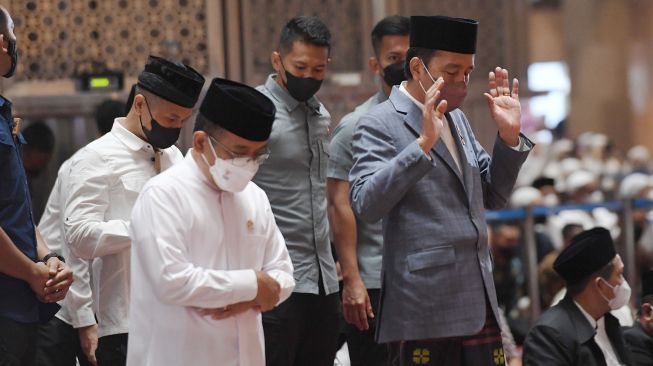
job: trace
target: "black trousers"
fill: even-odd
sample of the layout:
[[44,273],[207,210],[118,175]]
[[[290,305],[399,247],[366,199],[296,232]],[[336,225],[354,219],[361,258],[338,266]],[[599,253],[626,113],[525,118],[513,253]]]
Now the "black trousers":
[[340,302],[338,293],[322,295],[294,293],[276,309],[262,314],[265,342],[266,364],[270,366],[333,366],[336,352],[340,326]]
[[98,341],[98,348],[96,352],[96,357],[98,362],[98,366],[126,366],[128,336],[127,332],[122,334],[118,334],[100,337]]
[[82,350],[78,330],[66,323],[55,317],[47,323],[39,326],[37,331],[36,354],[37,365],[42,366],[76,366],[78,359],[81,366],[86,366],[90,365]]
[[384,344],[379,344],[375,342],[375,335],[377,323],[379,299],[380,293],[380,289],[368,289],[368,293],[375,317],[374,319],[368,318],[369,329],[364,331],[359,330],[356,326],[349,324],[346,327],[346,339],[350,357],[351,366],[387,365],[388,361],[387,346]]
[[18,322],[4,317],[0,317],[0,366],[31,366],[36,365],[35,360],[35,343],[38,323],[30,323],[30,324]]

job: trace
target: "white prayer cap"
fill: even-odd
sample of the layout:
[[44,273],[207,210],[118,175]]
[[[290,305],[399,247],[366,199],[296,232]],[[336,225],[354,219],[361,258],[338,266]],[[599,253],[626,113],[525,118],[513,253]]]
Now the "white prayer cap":
[[510,201],[510,205],[513,207],[524,207],[529,206],[535,204],[539,204],[542,198],[541,192],[537,189],[529,186],[525,186],[516,189],[511,196]]
[[579,189],[592,183],[596,183],[596,178],[594,174],[584,170],[577,170],[568,176],[566,183],[566,189],[567,193],[574,193]]
[[565,177],[568,177],[569,175],[582,169],[582,164],[580,160],[576,158],[566,158],[560,162],[560,166],[562,173]]
[[592,132],[585,132],[580,134],[577,138],[577,143],[579,147],[584,148],[582,147],[587,147],[591,145],[593,138],[595,134]]
[[572,152],[574,148],[574,142],[568,139],[560,139],[552,144],[552,148],[553,154],[556,159],[560,157],[561,155]]
[[608,139],[606,135],[599,133],[594,133],[589,140],[589,145],[593,147],[603,147],[607,145],[608,143]]
[[619,191],[619,197],[622,199],[627,199],[638,198],[644,189],[653,187],[653,178],[645,174],[639,173],[634,173],[625,177],[621,183]]
[[650,156],[648,148],[642,145],[637,145],[629,149],[629,150],[627,154],[628,159],[631,161],[644,162],[648,161]]

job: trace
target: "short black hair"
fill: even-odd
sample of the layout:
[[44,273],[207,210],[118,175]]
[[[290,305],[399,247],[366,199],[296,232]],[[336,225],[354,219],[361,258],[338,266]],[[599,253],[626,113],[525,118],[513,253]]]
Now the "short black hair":
[[[580,224],[574,223],[570,223],[565,225],[562,229],[562,237],[566,240],[571,240],[575,236],[582,231],[583,231],[583,226]],[[578,233],[574,234],[575,230],[580,230]]]
[[55,140],[53,132],[45,122],[41,121],[35,121],[26,127],[22,132],[22,134],[28,144],[24,148],[34,150],[44,153],[49,154],[54,151]]
[[413,78],[410,69],[410,61],[413,57],[417,57],[421,59],[424,63],[426,65],[430,62],[432,58],[436,56],[438,50],[416,47],[410,47],[407,52],[406,59],[404,66],[404,72],[407,79],[410,80]]
[[96,125],[100,134],[103,135],[110,131],[116,118],[124,116],[125,107],[125,103],[115,100],[108,99],[104,101],[97,106],[95,112]]
[[591,280],[598,277],[602,278],[608,282],[611,276],[614,269],[614,265],[612,261],[607,263],[607,264],[597,271],[574,284],[567,284],[567,296],[574,297],[581,293],[584,290]]
[[384,36],[408,36],[410,32],[410,18],[398,15],[392,15],[384,18],[376,24],[372,31],[371,36],[372,44],[375,54],[378,55],[380,51],[380,47]]
[[130,92],[127,98],[125,106],[125,115],[129,114],[135,98],[137,86],[137,84],[133,84],[130,90]]
[[215,137],[219,136],[224,129],[218,124],[210,120],[200,113],[197,113],[193,130],[193,132],[199,131],[203,131],[212,136]]
[[292,18],[284,27],[281,32],[279,45],[280,51],[287,52],[291,50],[295,41],[299,41],[319,47],[327,47],[330,52],[331,45],[331,34],[327,26],[316,16],[297,16],[299,17]]

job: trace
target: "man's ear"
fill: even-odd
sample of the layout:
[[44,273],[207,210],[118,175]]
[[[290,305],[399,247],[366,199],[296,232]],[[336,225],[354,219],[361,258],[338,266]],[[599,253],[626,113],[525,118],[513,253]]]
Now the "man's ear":
[[202,152],[204,148],[204,144],[206,143],[207,139],[207,135],[205,131],[196,131],[193,133],[192,140],[192,146],[194,150],[198,152]]
[[377,58],[378,57],[373,56],[368,59],[368,65],[373,73],[377,75],[382,76],[382,72],[381,71],[379,62]]
[[409,62],[409,69],[411,72],[413,79],[420,79],[421,76],[423,71],[423,67],[420,58],[415,56],[411,58],[408,62]]
[[136,94],[134,97],[133,108],[138,116],[142,115],[144,111],[145,105],[144,96],[141,94]]
[[281,60],[281,56],[279,52],[274,50],[271,54],[270,58],[272,66],[276,73],[280,73],[282,70]]

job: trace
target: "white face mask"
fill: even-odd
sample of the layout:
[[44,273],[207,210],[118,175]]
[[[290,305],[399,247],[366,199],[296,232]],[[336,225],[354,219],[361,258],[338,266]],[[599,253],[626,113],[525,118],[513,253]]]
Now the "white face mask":
[[215,159],[214,165],[210,165],[203,153],[201,155],[207,165],[209,165],[209,171],[216,185],[221,189],[225,191],[234,193],[243,191],[247,185],[252,180],[258,169],[259,165],[256,160],[246,157],[241,157],[228,160],[219,159],[210,141],[207,142]]
[[625,280],[620,284],[615,286],[609,285],[611,284],[602,278],[601,278],[612,290],[615,298],[608,299],[600,292],[601,296],[605,299],[612,310],[616,310],[622,307],[627,304],[630,299],[631,293],[631,289],[627,281]]

